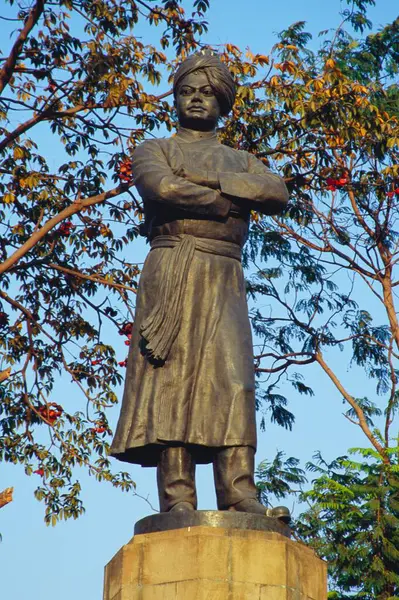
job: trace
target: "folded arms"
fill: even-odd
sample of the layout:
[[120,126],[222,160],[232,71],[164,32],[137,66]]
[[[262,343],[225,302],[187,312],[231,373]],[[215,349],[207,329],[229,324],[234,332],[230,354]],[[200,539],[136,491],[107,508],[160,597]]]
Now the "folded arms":
[[279,176],[275,175],[260,161],[248,154],[248,173],[206,171],[198,169],[187,169],[183,164],[173,170],[169,165],[165,155],[158,143],[154,140],[143,144],[136,149],[133,155],[132,164],[135,184],[141,196],[145,199],[168,204],[185,211],[199,215],[207,215],[222,218],[227,217],[230,212],[247,212],[255,210],[265,214],[276,214],[281,213],[288,201],[288,193],[284,182]]

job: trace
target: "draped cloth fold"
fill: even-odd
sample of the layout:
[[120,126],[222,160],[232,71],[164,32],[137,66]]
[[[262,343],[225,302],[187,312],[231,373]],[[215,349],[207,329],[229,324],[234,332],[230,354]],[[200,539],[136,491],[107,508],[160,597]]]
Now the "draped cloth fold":
[[152,362],[165,363],[173,343],[179,332],[182,316],[184,299],[187,280],[190,267],[195,251],[228,257],[241,261],[241,249],[239,245],[229,242],[205,238],[198,238],[190,234],[156,236],[151,243],[151,250],[155,248],[174,248],[164,276],[159,287],[157,300],[152,310],[140,327],[140,333],[143,339],[146,356]]

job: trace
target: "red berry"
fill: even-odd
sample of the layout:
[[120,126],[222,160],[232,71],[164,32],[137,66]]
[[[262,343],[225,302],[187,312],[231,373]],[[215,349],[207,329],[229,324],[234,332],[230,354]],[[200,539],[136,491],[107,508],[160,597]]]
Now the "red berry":
[[119,331],[119,334],[122,335],[127,335],[127,336],[131,335],[132,331],[133,323],[129,322],[127,322],[123,324]]
[[327,177],[326,180],[326,182],[328,186],[335,185],[336,183],[336,179],[329,177]]
[[60,417],[63,412],[63,408],[59,405],[53,402],[46,405],[42,405],[37,408],[37,410],[41,416],[49,422],[54,423],[56,419]]
[[61,235],[66,236],[70,235],[71,231],[72,231],[75,229],[75,225],[70,221],[66,221],[62,223],[59,228],[58,231]]
[[126,159],[120,163],[118,171],[118,175],[122,182],[129,182],[132,180],[133,176],[132,168],[130,159]]

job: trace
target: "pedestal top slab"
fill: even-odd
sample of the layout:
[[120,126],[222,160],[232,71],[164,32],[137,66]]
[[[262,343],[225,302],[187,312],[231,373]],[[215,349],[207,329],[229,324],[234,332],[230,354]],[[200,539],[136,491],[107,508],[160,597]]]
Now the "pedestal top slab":
[[256,514],[239,512],[225,511],[209,511],[202,510],[183,513],[176,513],[172,512],[160,513],[146,517],[140,520],[135,524],[134,533],[136,535],[183,528],[200,526],[215,527],[227,529],[235,529],[252,530],[278,533],[290,539],[291,532],[290,527],[277,519]]

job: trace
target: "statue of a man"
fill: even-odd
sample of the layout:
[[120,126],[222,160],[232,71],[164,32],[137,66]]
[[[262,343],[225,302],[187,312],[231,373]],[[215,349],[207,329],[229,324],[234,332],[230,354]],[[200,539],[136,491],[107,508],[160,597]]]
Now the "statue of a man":
[[121,413],[111,451],[112,456],[127,462],[156,467],[161,511],[191,511],[196,509],[195,464],[213,462],[218,508],[289,518],[284,510],[267,509],[257,501],[254,480],[254,461],[256,438],[253,350],[246,298],[245,283],[241,263],[241,251],[247,236],[250,209],[269,215],[280,213],[287,203],[288,193],[283,180],[252,155],[220,144],[215,131],[219,118],[228,115],[235,98],[235,84],[230,72],[216,55],[192,55],[181,64],[175,75],[173,88],[179,125],[177,134],[167,139],[154,139],[143,143],[133,152],[132,163],[134,182],[144,202],[145,222],[151,249],[141,274]]

